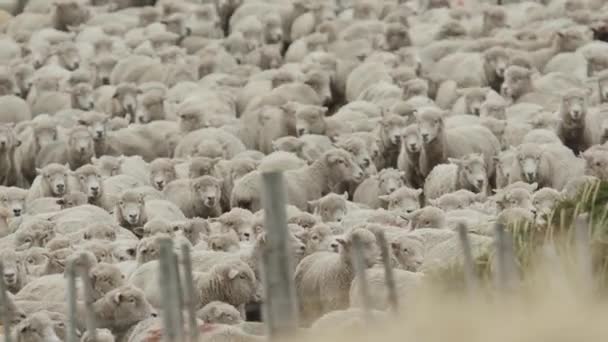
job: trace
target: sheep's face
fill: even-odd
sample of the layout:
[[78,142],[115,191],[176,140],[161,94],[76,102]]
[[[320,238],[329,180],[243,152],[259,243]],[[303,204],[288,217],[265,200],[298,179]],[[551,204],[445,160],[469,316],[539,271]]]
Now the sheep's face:
[[97,168],[101,175],[105,178],[117,175],[119,175],[121,170],[121,159],[116,157],[108,156],[103,156],[99,158],[92,158],[93,165]]
[[6,75],[0,75],[0,93],[2,96],[7,95],[20,95],[20,89],[19,89],[16,81],[12,76]]
[[323,224],[319,224],[311,228],[309,233],[309,237],[306,245],[307,253],[311,254],[318,251],[323,251],[338,252],[339,248],[339,244],[336,239],[336,236],[333,235],[331,229],[327,226]]
[[211,175],[214,172],[216,164],[222,159],[220,158],[195,157],[190,160],[189,171],[189,178],[196,178],[207,175]]
[[501,210],[513,208],[520,208],[535,212],[535,208],[532,204],[532,196],[530,192],[524,189],[519,188],[515,188],[507,191],[504,193],[497,195],[497,199],[496,201],[498,205]]
[[395,115],[390,115],[383,118],[380,123],[383,134],[387,139],[390,144],[399,146],[402,134],[406,126],[406,120],[402,117]]
[[46,312],[36,312],[28,317],[17,325],[15,329],[18,341],[39,341],[58,342],[62,340],[57,335],[54,329],[54,323],[49,317]]
[[506,98],[514,100],[518,99],[522,95],[526,93],[531,87],[531,71],[522,67],[514,66],[510,66],[505,72],[504,82],[501,87],[501,95]]
[[282,151],[292,153],[298,156],[298,157],[302,157],[302,154],[305,143],[296,137],[288,136],[287,137],[283,137],[276,140],[272,142],[273,151]]
[[350,254],[354,245],[353,240],[355,235],[359,237],[360,242],[361,252],[362,253],[365,266],[369,268],[376,264],[380,256],[380,251],[377,245],[376,239],[373,233],[367,229],[357,228],[348,233],[345,237],[338,237],[337,240],[341,247],[341,252],[350,258]]
[[493,157],[494,163],[495,161],[496,171],[497,187],[501,188],[507,185],[510,176],[510,172],[515,158],[515,154],[511,149],[506,151],[502,152],[497,156]]
[[4,271],[3,278],[10,292],[15,292],[19,290],[18,285],[24,279],[20,279],[26,274],[25,267],[22,257],[12,250],[7,250],[9,251],[4,251],[1,255],[4,267]]
[[496,47],[488,50],[484,53],[484,59],[485,69],[493,73],[492,77],[493,76],[499,79],[503,79],[509,61],[509,57],[507,53],[504,49]]
[[116,288],[123,286],[125,283],[124,276],[119,269],[115,266],[111,264],[105,263],[99,263],[90,270],[89,275],[91,282],[93,287],[96,292],[102,295]]
[[411,41],[409,33],[407,27],[402,25],[399,23],[388,23],[384,36],[388,51],[394,51],[398,50],[403,47],[411,46]]
[[295,113],[296,117],[296,130],[298,137],[306,134],[325,134],[325,116],[327,108],[323,107],[319,107],[311,105],[302,105],[297,108]]
[[150,181],[153,187],[161,192],[165,187],[166,185],[176,179],[177,179],[177,175],[175,169],[173,161],[165,158],[160,158],[153,161],[150,165]]
[[122,326],[118,328],[124,328],[129,327],[138,322],[151,317],[157,317],[149,303],[146,299],[142,291],[130,285],[126,285],[108,292],[104,297],[105,302],[110,302],[114,310],[113,311],[114,322],[117,322]]
[[415,113],[418,124],[418,132],[424,145],[429,144],[435,140],[443,131],[444,124],[443,119],[443,114],[441,111],[433,109],[429,109],[422,112]]
[[205,322],[213,324],[222,324],[233,325],[238,323],[243,320],[241,316],[239,311],[234,307],[226,303],[215,301],[206,305],[200,310],[197,313],[197,317]]
[[221,198],[221,180],[215,178],[211,176],[205,176],[192,180],[192,188],[194,192],[196,198],[200,199],[205,207],[212,208],[218,205]]
[[93,138],[88,130],[89,129],[76,127],[71,133],[69,137],[68,144],[72,152],[82,160],[83,159],[89,160],[93,156],[95,152],[94,147],[94,143]]
[[307,212],[303,212],[288,219],[288,223],[292,224],[296,224],[302,227],[307,229],[312,227],[316,224],[318,223],[318,219],[313,215]]
[[102,184],[102,177],[100,172],[96,168],[87,166],[86,168],[82,168],[76,171],[76,176],[80,182],[81,188],[85,190],[87,195],[89,199],[97,199],[101,196],[103,191]]
[[[608,59],[606,56],[600,55],[598,56],[590,56],[585,59],[587,59],[588,67],[588,77],[596,76],[596,75],[605,70],[608,69]],[[15,76],[17,78],[17,82],[19,82],[18,78],[19,77]]]
[[536,211],[537,215],[540,215],[544,218],[549,217],[558,202],[564,199],[563,193],[551,188],[543,188],[534,193],[532,199],[532,203]]
[[573,52],[584,45],[588,43],[592,38],[592,31],[588,29],[586,31],[582,31],[577,28],[569,28],[557,32],[556,36],[557,42],[560,52]]
[[345,150],[352,154],[355,160],[364,171],[368,175],[376,174],[377,172],[375,165],[372,162],[372,158],[365,143],[362,139],[354,138],[349,138],[337,142],[336,146]]
[[128,261],[131,260],[135,260],[137,251],[137,242],[133,241],[132,245],[122,243],[118,244],[112,244],[112,254],[114,259],[118,262]]
[[408,153],[416,153],[420,152],[422,143],[420,137],[418,133],[418,125],[414,124],[413,125],[407,126],[404,131],[402,138],[403,144],[405,148]]
[[232,33],[229,37],[224,40],[224,47],[229,54],[234,58],[237,64],[241,64],[245,61],[245,56],[253,49],[254,45],[250,44],[244,37],[240,31],[235,31],[237,32]]
[[56,197],[60,197],[67,193],[69,167],[57,164],[51,164],[41,169],[37,169],[37,173],[41,176],[41,181],[45,183],[50,189],[52,196]]
[[379,191],[381,195],[385,195],[390,194],[396,190],[404,185],[403,178],[404,172],[389,168],[381,171],[378,175],[378,183]]
[[584,121],[587,111],[587,105],[588,93],[577,89],[569,92],[562,97],[561,105],[561,109],[563,114],[567,115],[569,121],[577,123]]
[[429,202],[430,204],[439,208],[445,211],[448,211],[462,209],[466,207],[471,204],[471,201],[466,200],[452,193],[448,193],[450,194],[445,194],[436,200],[430,200]]
[[444,211],[440,209],[435,207],[427,206],[416,211],[404,217],[410,219],[410,225],[412,229],[429,228],[441,228],[445,226],[445,222],[446,220]]
[[167,221],[160,219],[149,220],[143,227],[143,232],[142,236],[145,238],[153,236],[159,234],[165,234],[170,236],[174,236],[174,231],[178,229]]
[[421,241],[413,237],[404,236],[391,244],[392,249],[394,254],[402,268],[414,272],[418,270],[422,264],[423,260],[424,250],[423,245]]
[[502,102],[498,102],[486,99],[480,106],[479,110],[479,114],[482,118],[485,117],[494,118],[500,120],[506,120],[506,103]]
[[348,198],[348,193],[341,195],[336,194],[332,193],[318,200],[309,202],[313,206],[315,207],[315,211],[320,215],[322,222],[341,222],[344,217],[347,213],[347,209],[346,202]]
[[110,85],[110,76],[114,68],[118,61],[116,58],[111,55],[105,55],[95,60],[93,64],[96,68],[96,83],[95,81],[96,86],[106,85]]
[[0,154],[3,154],[12,150],[21,144],[17,139],[14,133],[12,125],[5,124],[0,126]]
[[477,116],[481,116],[481,106],[486,100],[489,89],[487,88],[471,88],[466,91],[464,95],[464,99],[466,108],[466,114],[472,114]]
[[608,150],[604,150],[600,148],[592,149],[585,151],[582,155],[585,161],[585,175],[595,176],[601,180],[608,180]]
[[[333,95],[332,96],[330,74],[326,70],[318,69],[314,69],[308,71],[305,75],[304,79],[304,83],[311,87],[319,96],[321,100],[324,105],[328,105],[332,103]],[[326,114],[327,109],[325,108],[324,114]]]
[[416,78],[403,83],[402,86],[404,93],[404,100],[409,99],[416,96],[421,96],[428,97],[429,88],[428,81]]
[[49,241],[55,237],[54,226],[50,221],[36,221],[22,226],[15,234],[15,240],[16,250],[25,250],[34,247],[44,247]]
[[109,118],[108,116],[102,113],[96,112],[84,112],[80,117],[78,121],[79,124],[87,127],[94,140],[97,141],[104,139],[106,135]]
[[255,295],[257,286],[255,274],[249,266],[241,261],[236,262],[230,262],[223,265],[215,266],[211,271],[211,273],[220,273],[223,277],[228,288],[226,293],[230,293],[230,297],[225,300],[232,305],[241,305],[253,299]]
[[14,73],[15,81],[17,86],[20,90],[21,96],[25,98],[28,94],[33,84],[34,71],[36,71],[30,63],[21,63],[14,68]]
[[83,238],[86,240],[95,240],[116,241],[116,234],[115,230],[111,225],[100,223],[93,223],[85,228],[85,232],[83,234]]
[[487,8],[483,13],[483,26],[487,33],[494,29],[498,28],[507,27],[506,18],[506,14],[503,8],[497,7]]
[[96,241],[89,241],[83,245],[83,248],[93,254],[97,262],[100,263],[104,262],[107,263],[113,263],[112,254],[110,247],[106,244],[99,243]]
[[179,111],[177,115],[178,115],[179,126],[180,132],[185,133],[195,130],[204,126],[203,117],[203,113],[199,112],[199,110],[188,110],[186,111]]
[[461,159],[456,159],[448,158],[450,162],[457,165],[459,176],[474,188],[478,192],[484,190],[487,184],[487,169],[482,155],[476,154],[467,156]]
[[0,206],[9,209],[12,216],[17,217],[21,216],[25,210],[25,202],[27,195],[27,191],[22,189],[11,187],[12,188],[7,188],[0,192]]
[[166,235],[159,234],[148,238],[144,238],[138,243],[136,251],[136,258],[137,262],[141,265],[145,263],[150,261],[159,259],[160,255],[160,244],[159,237],[163,237]]
[[144,196],[124,196],[119,200],[118,204],[122,217],[125,221],[131,225],[137,225],[139,222],[145,205]]
[[61,209],[71,208],[83,205],[88,203],[89,197],[85,194],[79,191],[77,192],[73,192],[66,194],[61,198],[57,200],[57,204],[59,204]]
[[135,118],[135,114],[137,109],[137,96],[142,92],[134,84],[126,83],[122,83],[116,87],[115,93],[113,98],[115,102],[122,111],[124,113],[130,115],[131,118]]
[[363,179],[364,174],[360,166],[354,162],[352,155],[346,151],[337,149],[333,149],[325,153],[324,158],[330,170],[331,175],[330,176],[331,179],[359,182]]
[[233,231],[229,233],[217,235],[214,235],[208,238],[208,244],[211,250],[215,251],[228,252],[235,252],[239,250],[239,239],[235,235]]
[[80,65],[81,59],[77,46],[72,43],[64,43],[59,46],[56,54],[58,58],[60,65],[69,71],[73,71],[77,69]]
[[282,42],[284,36],[283,34],[283,30],[281,18],[275,13],[271,13],[266,15],[263,19],[264,31],[264,38],[266,44],[277,44]]
[[80,83],[71,88],[71,92],[74,99],[75,104],[75,108],[83,110],[92,110],[94,106],[93,90],[90,84],[86,83]]
[[529,183],[538,182],[538,173],[541,161],[542,155],[537,146],[524,144],[519,147],[516,157],[520,167],[523,178]]
[[58,137],[58,133],[56,125],[50,125],[42,124],[40,125],[35,125],[34,130],[34,136],[36,147],[38,151],[45,147],[51,143],[56,141]]
[[388,195],[380,196],[380,199],[388,204],[387,209],[392,211],[395,210],[404,211],[408,214],[420,209],[420,196],[423,190],[419,189],[411,189],[404,186]]

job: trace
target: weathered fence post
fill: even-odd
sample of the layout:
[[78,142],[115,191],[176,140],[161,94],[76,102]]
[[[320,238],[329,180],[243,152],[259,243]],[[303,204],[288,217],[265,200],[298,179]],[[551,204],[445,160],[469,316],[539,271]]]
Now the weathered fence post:
[[464,272],[464,277],[466,289],[469,295],[473,295],[477,291],[478,287],[471,247],[470,240],[468,234],[467,229],[465,225],[462,223],[458,225],[458,233],[461,247],[463,252],[464,260],[463,259],[464,264],[463,268]]
[[195,293],[193,280],[190,247],[187,243],[184,243],[181,248],[184,277],[184,305],[186,306],[188,314],[188,321],[190,341],[195,342],[199,340],[199,332],[195,308]]
[[[80,278],[82,279],[85,302],[86,312],[86,327],[88,332],[91,339],[95,341],[97,339],[96,330],[96,325],[95,318],[93,314],[93,302],[92,285],[89,276],[89,268],[85,266],[80,271]],[[81,255],[81,260],[83,265],[87,265],[84,255]]]
[[385,280],[387,288],[388,296],[388,302],[393,313],[398,314],[399,310],[399,305],[395,282],[393,268],[391,264],[391,255],[386,238],[384,232],[381,231],[376,234],[376,238],[381,251],[382,261],[384,266],[385,276]]
[[4,278],[4,266],[2,261],[0,259],[0,303],[2,306],[2,322],[4,333],[4,342],[11,342],[11,319],[12,319],[9,306],[9,302],[6,285]]
[[359,284],[360,293],[359,294],[361,298],[363,307],[364,314],[367,316],[365,320],[369,322],[373,321],[371,310],[371,302],[369,294],[369,290],[366,273],[366,268],[363,254],[362,249],[362,244],[360,239],[358,235],[353,234],[352,239],[352,244],[351,257],[353,265],[355,272],[355,276]]
[[77,313],[77,300],[76,277],[76,272],[75,267],[76,259],[67,265],[67,286],[68,308],[68,317],[67,338],[67,342],[78,342],[77,333],[76,319]]
[[498,288],[504,292],[512,290],[515,281],[516,271],[513,249],[513,243],[511,235],[506,233],[504,225],[500,223],[495,223],[495,244],[497,253],[496,276],[495,281]]
[[575,240],[577,256],[578,268],[581,273],[583,285],[585,288],[585,295],[594,292],[594,285],[591,253],[590,249],[591,233],[591,228],[585,217],[580,216],[575,219]]
[[293,272],[291,268],[291,256],[287,245],[288,237],[286,214],[286,193],[284,185],[283,176],[281,172],[262,173],[263,188],[262,193],[262,200],[265,216],[266,238],[266,247],[263,254],[263,269],[265,297],[264,303],[266,316],[264,319],[267,325],[269,337],[273,339],[295,333],[298,324],[297,309]]
[[173,245],[171,239],[162,239],[160,243],[160,258],[159,263],[160,271],[158,280],[161,288],[163,312],[163,338],[165,342],[181,341],[181,339],[178,315],[179,303],[180,299],[177,295],[178,292],[176,287],[177,281],[172,277],[173,259]]

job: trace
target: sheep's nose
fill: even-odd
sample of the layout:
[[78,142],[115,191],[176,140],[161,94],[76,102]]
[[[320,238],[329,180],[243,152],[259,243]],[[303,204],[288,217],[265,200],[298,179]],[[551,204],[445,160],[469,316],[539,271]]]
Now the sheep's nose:
[[74,70],[78,68],[79,66],[79,62],[74,62],[72,67]]
[[298,135],[300,136],[305,134],[306,130],[304,129],[298,129]]
[[334,242],[333,241],[330,245],[330,248],[335,251],[338,251],[339,246],[338,243]]
[[474,109],[473,107],[473,113],[477,116],[481,115],[480,114],[480,109],[479,107],[475,107]]
[[13,209],[13,211],[14,215],[18,217],[19,216],[21,215],[22,210],[17,208]]
[[478,187],[479,187],[483,186],[484,182],[484,180],[482,179],[478,179],[476,182]]
[[5,147],[6,146],[6,142],[7,141],[3,140],[1,141],[0,142],[0,146]]
[[370,159],[369,158],[365,158],[362,163],[362,166],[365,168],[369,167],[371,163]]
[[109,85],[110,83],[110,79],[107,77],[103,77],[102,80],[102,84],[105,85]]
[[422,133],[421,136],[424,141],[428,141],[429,137],[429,134],[427,133]]
[[15,274],[14,272],[10,272],[10,273],[5,271],[4,276],[4,278],[7,283],[11,283],[13,282],[15,278]]
[[57,184],[56,187],[58,190],[64,190],[65,186],[64,184]]
[[128,215],[130,219],[135,220],[137,218],[137,214],[130,214]]
[[162,181],[156,181],[157,186],[162,189],[164,184],[164,181],[160,180]]
[[93,109],[94,107],[94,102],[89,102],[88,107],[88,109]]
[[337,217],[336,220],[336,222],[341,222],[343,218],[341,217]]
[[95,132],[97,137],[99,138],[103,137],[103,132],[104,131],[98,130]]
[[90,189],[92,192],[97,192],[99,191],[99,187],[97,186],[91,186]]
[[389,194],[394,192],[396,189],[395,187],[390,187],[389,189],[388,187],[388,192]]

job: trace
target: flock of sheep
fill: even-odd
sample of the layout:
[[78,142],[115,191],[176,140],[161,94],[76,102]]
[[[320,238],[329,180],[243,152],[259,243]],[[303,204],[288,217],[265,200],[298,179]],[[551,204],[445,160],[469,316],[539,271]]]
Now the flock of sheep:
[[[13,339],[24,342],[61,341],[66,337],[66,265],[72,263],[90,279],[78,283],[78,325],[83,341],[152,341],[158,338],[162,313],[159,266],[160,241],[169,237],[179,246],[191,245],[197,317],[207,324],[203,337],[225,341],[258,341],[265,333],[261,323],[246,321],[244,305],[262,300],[259,263],[266,242],[260,173],[284,170],[290,250],[302,329],[319,329],[363,321],[359,288],[350,256],[355,236],[360,242],[374,308],[381,312],[389,306],[376,235],[382,231],[389,241],[397,288],[403,306],[420,285],[425,273],[462,260],[456,226],[465,224],[475,256],[491,248],[494,223],[522,222],[545,225],[558,201],[575,197],[584,186],[608,178],[608,45],[605,41],[608,24],[608,7],[603,0],[524,1],[502,5],[435,0],[30,0],[18,16],[0,11],[0,260],[4,265],[3,279],[10,293],[4,307],[9,313]],[[85,332],[83,288],[88,283],[93,297],[93,312],[99,328],[94,340]]]

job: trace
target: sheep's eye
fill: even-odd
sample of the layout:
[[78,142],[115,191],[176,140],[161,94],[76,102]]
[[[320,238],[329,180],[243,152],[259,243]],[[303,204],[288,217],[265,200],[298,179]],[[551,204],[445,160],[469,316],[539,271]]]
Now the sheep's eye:
[[33,240],[29,237],[27,238],[26,239],[25,237],[24,242],[29,243],[33,242],[31,241]]
[[311,239],[314,240],[318,240],[318,236],[314,235],[316,236],[312,236]]
[[600,165],[601,167],[601,161],[600,163],[599,161],[594,164],[599,167]]
[[123,201],[119,201],[119,205],[122,206],[124,206],[124,202]]
[[131,303],[135,303],[136,301],[136,299],[134,298],[130,298],[128,301]]
[[35,261],[31,258],[28,258],[27,261],[27,263],[32,264],[34,264]]
[[405,253],[409,253],[409,249],[408,248],[404,248],[403,251]]
[[247,275],[245,274],[240,274],[239,277],[241,279],[247,279]]

